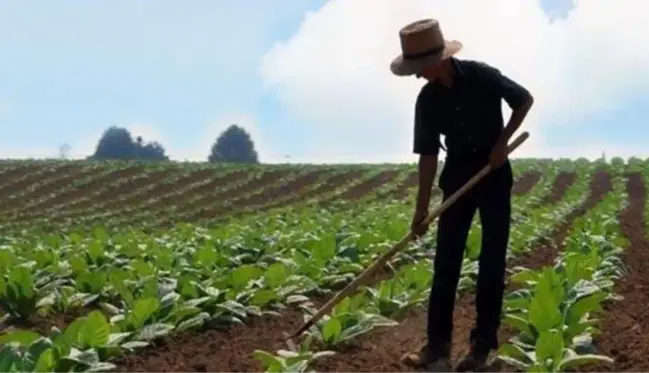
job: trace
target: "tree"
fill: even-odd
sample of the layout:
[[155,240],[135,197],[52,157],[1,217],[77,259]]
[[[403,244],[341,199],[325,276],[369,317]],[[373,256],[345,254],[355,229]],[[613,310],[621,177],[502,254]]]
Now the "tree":
[[168,160],[168,158],[165,154],[165,150],[160,143],[156,142],[150,142],[143,145],[140,143],[136,144],[137,154],[137,159],[150,160]]
[[255,163],[259,163],[258,155],[255,149],[254,144],[249,134],[241,127],[237,125],[231,125],[217,138],[211,149],[211,152],[208,158],[208,162]]
[[145,160],[169,160],[165,153],[165,149],[157,142],[145,143],[139,135],[134,142],[129,131],[124,128],[113,126],[106,130],[100,139],[95,152],[91,158],[101,160],[115,159],[124,160],[142,159]]
[[92,158],[104,160],[105,159],[118,159],[122,160],[133,159],[135,158],[135,146],[131,134],[127,129],[114,126],[112,126],[105,131],[100,139],[95,152]]
[[69,144],[65,143],[66,144],[62,144],[59,148],[59,158],[62,159],[68,159],[70,150],[71,148]]

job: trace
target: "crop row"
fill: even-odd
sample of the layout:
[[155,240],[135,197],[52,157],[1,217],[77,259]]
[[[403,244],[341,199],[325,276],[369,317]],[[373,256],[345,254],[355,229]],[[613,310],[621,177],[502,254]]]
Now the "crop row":
[[0,222],[5,227],[23,228],[37,225],[42,227],[67,225],[138,226],[145,228],[162,228],[171,226],[180,221],[207,224],[243,213],[308,203],[334,204],[342,200],[359,200],[370,194],[383,198],[403,198],[416,183],[416,173],[411,166],[265,166],[228,166],[135,164],[129,163],[75,163],[59,162],[34,165],[29,163],[0,164]]

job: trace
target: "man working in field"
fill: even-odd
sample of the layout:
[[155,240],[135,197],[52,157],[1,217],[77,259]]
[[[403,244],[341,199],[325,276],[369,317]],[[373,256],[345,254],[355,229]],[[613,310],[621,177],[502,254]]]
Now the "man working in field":
[[[428,80],[419,93],[415,107],[414,140],[414,153],[419,154],[419,188],[411,230],[417,236],[425,235],[427,227],[421,223],[427,218],[432,185],[437,171],[441,135],[445,135],[447,157],[438,183],[445,200],[485,166],[490,163],[493,170],[478,184],[448,208],[439,218],[434,263],[434,276],[429,303],[427,342],[421,351],[404,356],[404,362],[434,371],[449,371],[455,297],[467,238],[474,214],[478,210],[482,228],[482,245],[479,260],[476,301],[477,321],[470,338],[471,348],[455,368],[459,371],[477,371],[485,368],[489,353],[498,347],[497,333],[500,323],[505,278],[506,256],[510,228],[511,190],[513,182],[512,168],[507,158],[507,142],[519,127],[533,103],[532,96],[525,88],[501,74],[499,70],[481,62],[458,59],[452,56],[463,47],[459,41],[445,41],[438,22],[430,19],[410,23],[400,31],[402,54],[391,63],[391,70],[397,76],[415,75]],[[501,108],[503,98],[514,111],[505,127]]]

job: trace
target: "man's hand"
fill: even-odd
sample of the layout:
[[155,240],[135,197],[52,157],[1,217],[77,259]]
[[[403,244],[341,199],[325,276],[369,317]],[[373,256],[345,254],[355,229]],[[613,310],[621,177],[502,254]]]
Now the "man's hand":
[[492,168],[492,169],[496,169],[500,167],[504,164],[507,159],[507,143],[503,140],[499,140],[493,148],[491,152],[489,162]]
[[414,235],[418,238],[422,236],[427,232],[428,228],[428,224],[422,224],[428,216],[428,211],[424,211],[416,210],[411,224],[411,230]]

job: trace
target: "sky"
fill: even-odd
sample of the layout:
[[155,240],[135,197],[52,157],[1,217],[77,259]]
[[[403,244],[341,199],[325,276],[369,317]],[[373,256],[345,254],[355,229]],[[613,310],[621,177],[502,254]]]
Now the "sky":
[[[415,162],[412,150],[413,101],[424,82],[412,77],[395,77],[389,70],[390,61],[400,53],[398,28],[418,18],[437,18],[447,39],[460,40],[465,47],[456,57],[484,61],[528,88],[535,97],[535,105],[521,128],[530,132],[530,138],[514,155],[518,157],[610,157],[649,157],[649,68],[649,34],[646,30],[649,6],[646,0],[245,0],[194,0],[185,2],[166,0],[147,1],[137,0],[85,1],[77,0],[0,0],[0,158],[31,158],[58,157],[61,145],[68,144],[70,158],[80,158],[92,154],[103,131],[112,125],[126,128],[146,141],[159,141],[173,160],[205,161],[217,136],[231,124],[241,125],[251,134],[262,162],[354,163],[359,162]],[[504,103],[505,120],[510,112]]]

